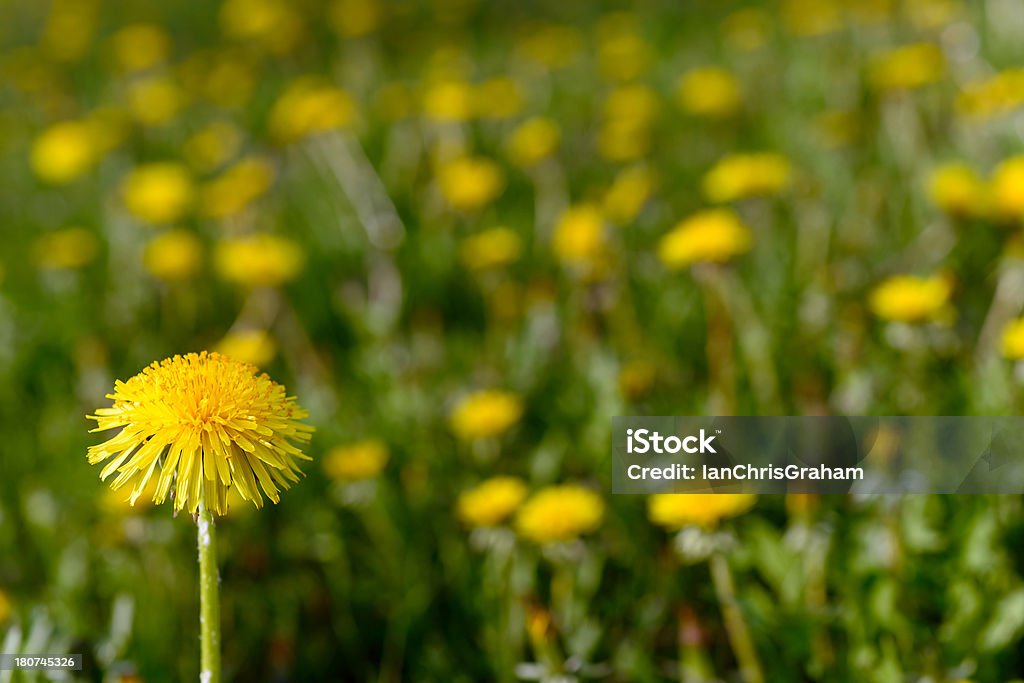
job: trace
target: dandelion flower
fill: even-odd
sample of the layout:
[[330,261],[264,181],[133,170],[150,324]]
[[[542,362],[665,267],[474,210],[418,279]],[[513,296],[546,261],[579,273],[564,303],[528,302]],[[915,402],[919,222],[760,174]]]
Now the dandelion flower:
[[337,446],[327,453],[323,461],[323,468],[325,472],[332,480],[341,481],[356,481],[370,479],[379,475],[384,468],[389,458],[387,447],[383,442],[375,439],[370,439],[354,443]]
[[538,543],[561,542],[570,541],[585,533],[595,530],[603,520],[605,508],[604,501],[595,493],[579,485],[569,484],[549,487],[540,491],[531,498],[520,508],[516,518],[516,527],[520,535]]
[[998,215],[1007,219],[1019,219],[1024,218],[1024,155],[1018,155],[1006,159],[997,166],[993,173],[991,183],[991,196],[994,208]]
[[215,257],[218,272],[224,279],[248,287],[276,287],[291,281],[301,270],[305,261],[305,256],[300,246],[288,239],[265,233],[245,237],[228,239],[220,242],[217,246]]
[[114,58],[120,68],[128,72],[142,71],[165,62],[171,53],[171,38],[159,24],[145,23],[135,23],[123,27],[115,33],[111,39],[111,46]]
[[755,494],[658,494],[648,497],[648,516],[653,523],[671,530],[677,530],[686,526],[700,526],[709,528],[714,526],[723,519],[739,515],[747,511],[756,501]]
[[1019,318],[1010,322],[1003,330],[1001,340],[1001,350],[1003,355],[1007,358],[1013,360],[1020,360],[1024,359],[1024,318]]
[[31,168],[40,179],[53,184],[67,184],[79,178],[89,171],[98,160],[100,152],[96,144],[93,125],[86,121],[66,121],[54,125],[42,132],[33,142],[30,155]]
[[947,213],[957,216],[976,216],[984,213],[987,202],[987,188],[974,169],[965,163],[951,162],[936,168],[930,176],[928,186],[930,197],[934,204]]
[[280,491],[299,479],[298,459],[311,459],[291,442],[308,442],[313,428],[298,421],[309,415],[276,383],[253,366],[216,353],[203,352],[157,361],[126,382],[116,381],[112,407],[98,409],[90,418],[98,422],[94,432],[121,429],[108,441],[89,448],[88,459],[91,464],[107,461],[99,477],[105,480],[116,471],[118,475],[110,485],[115,490],[132,483],[131,504],[140,497],[155,474],[158,478],[152,501],[163,504],[173,487],[175,509],[196,513],[201,501],[210,510],[222,515],[227,511],[227,491],[232,488],[259,508],[263,501],[260,490],[276,503]]
[[644,164],[637,164],[619,172],[603,199],[603,210],[614,223],[625,224],[634,220],[647,203],[656,187],[656,175],[650,167]]
[[143,253],[143,265],[153,277],[168,282],[185,280],[195,275],[201,267],[203,258],[203,249],[200,240],[188,230],[174,229],[166,232],[156,237],[147,244]]
[[448,162],[440,168],[438,177],[441,193],[451,207],[459,211],[473,211],[484,207],[501,194],[505,185],[504,173],[496,163],[485,158],[464,157]]
[[215,350],[225,355],[258,366],[266,365],[274,358],[277,352],[277,346],[272,336],[266,330],[248,329],[228,333],[218,344]]
[[558,125],[554,120],[544,117],[534,117],[525,121],[512,131],[506,145],[508,157],[515,165],[526,168],[531,167],[553,154],[559,146],[561,139],[561,131]]
[[706,197],[712,202],[725,203],[749,197],[775,195],[786,189],[791,181],[791,169],[788,160],[780,154],[772,153],[729,154],[720,160],[708,171],[703,180],[703,189]]
[[581,204],[570,207],[562,214],[555,227],[552,239],[552,248],[555,255],[560,261],[568,265],[576,266],[592,264],[603,254],[605,245],[604,232],[604,217],[600,210],[593,204]]
[[356,105],[348,92],[313,77],[303,77],[292,83],[276,101],[270,113],[268,127],[273,137],[284,143],[294,142],[308,136],[345,127],[351,124],[356,118]]
[[497,436],[512,427],[522,417],[523,407],[521,399],[513,393],[497,390],[485,390],[471,394],[462,400],[454,409],[450,417],[452,431],[460,438],[467,440]]
[[945,67],[943,53],[937,45],[929,43],[915,43],[890,50],[876,56],[869,66],[868,79],[875,88],[882,91],[909,90],[918,88],[938,80],[942,77]]
[[678,99],[683,110],[692,115],[710,118],[724,118],[734,115],[739,109],[742,101],[740,87],[735,77],[728,71],[720,67],[706,66],[692,69],[681,78],[678,88]]
[[750,231],[733,211],[728,209],[713,209],[703,211],[686,218],[662,238],[658,248],[658,256],[665,265],[672,269],[682,269],[699,262],[721,263],[726,262],[748,251],[752,245],[753,239]]
[[527,486],[520,478],[508,476],[497,476],[486,480],[475,487],[460,494],[457,503],[457,515],[469,527],[494,527],[505,521],[520,505],[527,495]]
[[186,167],[176,162],[159,162],[139,166],[129,173],[122,183],[121,190],[125,206],[134,217],[148,224],[163,224],[172,223],[183,217],[191,207],[194,194],[192,179]]
[[522,90],[518,83],[509,77],[497,77],[483,82],[476,87],[475,91],[473,108],[476,115],[486,119],[505,119],[516,115],[523,109],[523,95]]
[[520,237],[514,230],[506,227],[495,227],[481,232],[466,238],[463,242],[460,251],[462,261],[471,269],[481,271],[500,267],[514,262],[520,255],[522,248]]
[[199,193],[199,211],[204,216],[219,219],[225,219],[240,213],[256,200],[265,194],[271,186],[274,178],[274,171],[269,159],[256,156],[251,156],[243,159],[223,172],[220,176],[209,181],[202,186]]
[[941,275],[922,277],[907,275],[897,275],[889,278],[874,289],[870,298],[870,307],[875,314],[884,319],[899,322],[913,323],[935,318],[946,308],[952,289],[952,283],[948,277]]

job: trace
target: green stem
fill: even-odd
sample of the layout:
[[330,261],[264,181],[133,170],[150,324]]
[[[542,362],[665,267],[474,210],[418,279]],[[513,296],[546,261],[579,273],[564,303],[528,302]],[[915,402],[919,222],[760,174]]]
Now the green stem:
[[755,647],[736,597],[732,576],[725,556],[720,552],[715,552],[710,559],[710,566],[713,582],[721,607],[728,637],[737,659],[743,679],[747,683],[764,683],[764,678]]
[[220,651],[220,608],[215,525],[212,512],[206,508],[205,502],[201,501],[199,506],[198,523],[198,544],[200,579],[200,612],[201,666],[200,683],[221,683]]

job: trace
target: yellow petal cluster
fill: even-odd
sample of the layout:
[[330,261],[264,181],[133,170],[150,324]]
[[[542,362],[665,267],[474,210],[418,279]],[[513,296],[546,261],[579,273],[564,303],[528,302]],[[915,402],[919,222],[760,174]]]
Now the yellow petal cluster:
[[952,281],[946,276],[940,274],[924,277],[909,275],[899,275],[891,277],[879,285],[872,291],[869,302],[870,308],[877,316],[890,321],[913,323],[936,318],[946,307],[952,291]]
[[450,422],[452,430],[459,439],[468,440],[492,437],[502,434],[518,422],[523,412],[523,404],[519,396],[510,392],[498,390],[483,390],[471,394],[462,399],[451,413]]
[[661,261],[671,269],[682,269],[699,262],[720,263],[726,262],[748,251],[753,243],[753,237],[750,231],[741,221],[737,214],[729,209],[713,209],[700,212],[685,219],[663,237],[659,244],[658,255]]
[[520,478],[508,476],[498,476],[486,480],[475,487],[461,493],[457,501],[457,514],[461,521],[471,527],[493,527],[502,523],[515,512],[527,495],[527,486]]
[[675,530],[688,526],[713,527],[724,519],[740,515],[750,509],[756,501],[756,495],[752,494],[657,494],[648,497],[648,516],[653,523],[671,530]]
[[601,525],[605,511],[604,502],[598,494],[581,486],[573,484],[565,484],[542,489],[523,504],[516,517],[516,529],[521,536],[538,543],[563,542],[574,540],[581,535],[595,530]]
[[354,443],[337,446],[330,451],[324,458],[323,466],[326,474],[332,479],[338,481],[356,481],[374,478],[380,474],[387,462],[389,457],[387,447],[383,442],[376,440],[367,440]]

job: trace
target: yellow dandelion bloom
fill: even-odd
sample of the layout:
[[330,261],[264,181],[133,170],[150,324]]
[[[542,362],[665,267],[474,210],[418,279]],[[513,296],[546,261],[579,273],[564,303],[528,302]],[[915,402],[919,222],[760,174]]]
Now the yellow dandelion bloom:
[[35,263],[41,268],[49,270],[72,270],[81,268],[92,262],[99,252],[99,241],[95,234],[83,228],[74,227],[55,231],[39,237],[34,243],[32,251]]
[[173,120],[185,106],[186,94],[171,78],[162,75],[144,78],[131,83],[127,90],[127,106],[134,120],[146,126],[158,126],[166,124]]
[[143,265],[150,274],[158,279],[170,282],[186,280],[197,274],[201,268],[203,257],[202,243],[194,234],[186,230],[176,229],[165,232],[151,240],[146,246],[143,253]]
[[1024,219],[1024,155],[1018,155],[1009,158],[1000,163],[993,172],[990,189],[993,208],[1000,217],[1007,219]]
[[631,162],[641,158],[649,153],[653,142],[650,122],[638,119],[621,118],[623,119],[609,119],[603,122],[598,131],[597,140],[597,150],[601,157],[611,162]]
[[215,261],[218,272],[226,280],[249,287],[276,287],[291,281],[300,273],[305,262],[305,256],[300,246],[288,239],[268,234],[262,233],[255,235],[224,240],[216,246]]
[[314,428],[298,422],[308,415],[280,386],[253,366],[216,353],[200,352],[156,362],[125,382],[118,381],[112,394],[113,405],[88,417],[97,422],[96,432],[119,429],[114,438],[89,448],[88,459],[92,465],[108,460],[99,476],[105,480],[116,471],[118,475],[111,485],[114,490],[132,482],[132,504],[140,497],[155,474],[159,474],[153,502],[163,504],[174,485],[174,509],[196,513],[200,504],[222,516],[227,511],[227,492],[233,486],[246,501],[262,506],[261,490],[276,504],[281,489],[287,489],[301,474],[296,459],[311,459],[291,442],[307,443]]
[[474,111],[477,116],[488,119],[504,119],[512,117],[522,111],[524,98],[521,87],[515,80],[507,77],[497,77],[485,81],[476,86],[474,93]]
[[603,198],[603,211],[613,223],[624,224],[633,221],[648,202],[654,190],[656,183],[656,175],[650,167],[644,164],[639,164],[625,168],[617,174],[612,185]]
[[459,211],[474,211],[486,206],[501,194],[505,186],[504,172],[496,163],[486,158],[474,157],[461,157],[445,163],[438,171],[438,180],[441,194],[450,206]]
[[516,528],[520,535],[538,543],[561,542],[570,541],[585,533],[593,531],[599,527],[604,517],[605,505],[599,495],[590,490],[574,484],[547,487],[537,493],[522,505],[516,517]]
[[11,602],[6,593],[2,590],[0,590],[0,624],[5,623],[10,616],[13,610]]
[[713,209],[700,212],[685,219],[663,237],[659,244],[658,255],[661,261],[670,269],[682,269],[699,262],[720,263],[726,262],[750,250],[753,242],[753,237],[750,231],[741,221],[736,213],[728,209]]
[[890,50],[874,57],[869,66],[868,79],[873,87],[883,91],[915,89],[939,80],[945,72],[945,59],[939,46],[931,43],[916,43]]
[[956,102],[958,111],[969,116],[979,118],[989,117],[1014,110],[1024,104],[1024,69],[1016,68],[1004,70],[982,80],[965,85]]
[[597,206],[590,204],[579,204],[571,207],[564,211],[556,224],[552,239],[552,249],[558,260],[570,266],[593,265],[603,255],[605,247],[604,226],[604,216]]
[[533,166],[552,155],[557,149],[561,141],[561,131],[558,125],[554,120],[544,117],[533,117],[523,122],[513,130],[506,144],[507,153],[510,161],[517,166],[526,168]]
[[33,142],[30,154],[30,163],[33,171],[41,180],[55,184],[68,184],[90,171],[99,159],[101,152],[96,143],[94,127],[87,121],[66,121],[54,125],[42,132]]
[[947,306],[952,290],[952,280],[942,274],[925,277],[920,277],[909,275],[901,275],[890,277],[874,289],[870,297],[869,304],[872,311],[881,318],[892,321],[912,323],[936,318]]
[[144,223],[155,224],[164,224],[173,223],[184,217],[191,207],[193,201],[194,191],[192,179],[186,167],[176,162],[158,162],[138,166],[130,172],[121,185],[121,193],[126,209],[136,218]]
[[265,194],[271,186],[274,176],[274,170],[270,161],[263,157],[250,156],[242,159],[219,176],[205,183],[199,190],[199,211],[201,215],[219,220],[239,214],[257,199]]
[[291,4],[283,0],[226,0],[220,7],[220,24],[225,34],[230,37],[259,45],[276,54],[286,54],[298,44],[304,34],[304,28],[302,18]]
[[367,440],[359,442],[335,447],[324,457],[323,464],[324,471],[332,480],[341,481],[356,481],[374,478],[382,472],[389,458],[388,450],[383,442],[376,440]]
[[1024,359],[1024,318],[1019,318],[1012,321],[1004,328],[1001,338],[1001,350],[1003,355],[1007,358],[1014,360],[1020,360]]
[[656,118],[660,110],[661,105],[659,96],[655,90],[647,85],[632,84],[617,87],[607,94],[602,106],[602,113],[605,118],[612,121],[634,122],[638,125],[648,125]]
[[475,487],[461,493],[458,498],[456,508],[459,519],[469,527],[494,527],[502,523],[515,512],[527,495],[527,486],[520,478],[508,476],[497,476],[486,480]]
[[462,122],[471,119],[474,114],[475,97],[473,87],[464,81],[446,80],[432,84],[423,95],[422,107],[426,118],[440,122]]
[[522,400],[516,394],[499,390],[482,390],[466,396],[456,406],[450,416],[451,429],[459,439],[470,440],[497,436],[505,432],[519,421],[524,410]]
[[960,162],[951,162],[936,168],[929,177],[928,188],[930,197],[933,203],[947,213],[959,216],[977,216],[986,212],[988,195],[986,185],[971,166]]
[[462,260],[471,270],[487,270],[507,265],[517,260],[522,250],[522,244],[518,233],[508,227],[495,227],[470,236],[463,241],[460,252]]
[[377,29],[381,21],[384,3],[379,0],[335,0],[329,8],[329,18],[331,25],[342,37],[357,37],[369,34]]
[[709,118],[723,118],[731,116],[739,110],[742,100],[739,84],[735,77],[725,69],[713,66],[706,66],[690,70],[680,80],[677,93],[680,106],[688,113]]
[[739,515],[750,509],[756,501],[756,495],[752,494],[656,494],[648,497],[648,516],[653,523],[671,530],[677,530],[686,526],[701,526],[707,528],[714,527],[721,520]]
[[145,23],[133,23],[123,27],[116,32],[111,39],[111,48],[115,62],[123,70],[129,72],[146,70],[165,62],[171,54],[171,38],[159,24]]
[[740,153],[724,156],[708,171],[703,180],[703,189],[706,197],[712,202],[723,203],[754,196],[776,195],[784,190],[790,185],[792,172],[788,160],[780,154],[772,153]]
[[222,121],[216,121],[204,127],[189,137],[185,142],[183,149],[183,156],[189,164],[198,171],[205,172],[211,171],[221,166],[238,153],[243,143],[243,134],[235,125]]
[[274,138],[285,143],[294,142],[308,136],[349,126],[356,119],[356,106],[349,94],[344,90],[311,77],[304,77],[294,82],[281,94],[271,109],[268,124],[269,131]]
[[216,346],[216,351],[232,358],[261,367],[272,361],[277,352],[277,346],[273,338],[267,331],[258,329],[249,329],[231,332],[222,339]]

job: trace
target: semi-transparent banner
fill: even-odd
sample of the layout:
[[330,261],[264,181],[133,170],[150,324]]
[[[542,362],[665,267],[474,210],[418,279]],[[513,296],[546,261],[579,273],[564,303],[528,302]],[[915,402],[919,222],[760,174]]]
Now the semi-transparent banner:
[[1024,493],[1024,417],[971,416],[967,417],[839,417],[835,416],[633,417],[613,417],[613,492],[624,494],[669,493],[927,493],[950,494]]

